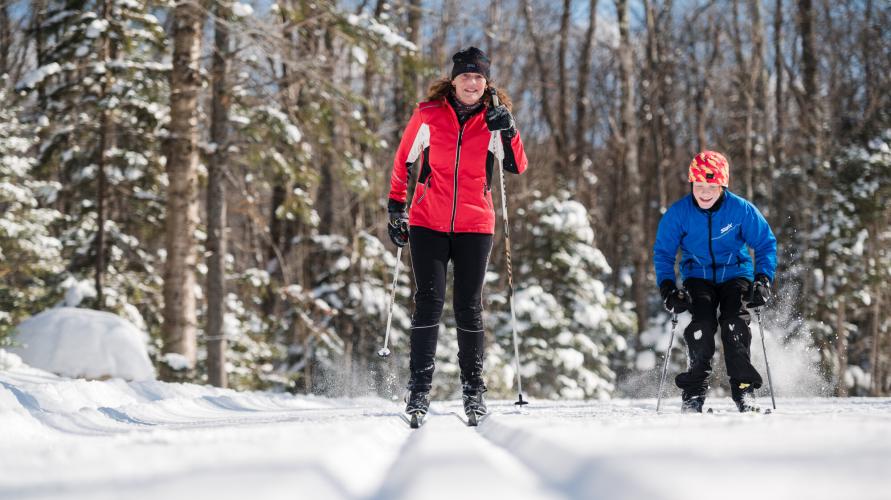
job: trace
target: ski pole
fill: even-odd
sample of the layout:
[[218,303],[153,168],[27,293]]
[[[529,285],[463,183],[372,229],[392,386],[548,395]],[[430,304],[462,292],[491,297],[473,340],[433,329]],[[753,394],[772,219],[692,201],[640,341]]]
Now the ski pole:
[[[529,403],[523,399],[522,380],[520,370],[517,325],[513,298],[514,294],[512,275],[512,266],[510,246],[510,229],[507,208],[505,185],[503,173],[503,159],[504,155],[500,131],[492,131],[492,138],[497,159],[502,203],[502,213],[505,241],[506,262],[509,288],[508,295],[510,307],[515,367],[518,390],[518,400],[513,404],[521,406]],[[490,87],[490,91],[493,107],[500,105],[496,89]]]
[[773,410],[776,409],[775,399],[773,389],[771,373],[766,350],[765,340],[761,318],[761,307],[754,308],[754,309],[759,328],[759,330],[765,361],[768,378],[768,386],[771,397]]
[[678,322],[678,317],[677,313],[671,313],[671,321],[672,325],[669,344],[666,350],[664,360],[657,399],[657,406],[656,410],[658,415],[660,411],[664,382],[666,377],[668,364],[670,357],[673,341],[675,335]]
[[[390,356],[390,351],[388,347],[392,316],[398,282],[403,247],[398,247],[396,255],[396,259],[393,282],[391,288],[390,299],[388,309],[388,313],[383,346],[377,353],[379,357],[385,358]],[[413,188],[407,195],[406,213],[409,210],[414,194]],[[407,166],[407,178],[409,181],[410,186],[413,180],[412,171],[412,166]]]
[[395,301],[396,289],[398,282],[403,247],[399,247],[397,251],[393,282],[391,288],[391,292],[388,311],[387,321],[383,346],[377,353],[379,357],[390,357],[390,351],[388,348],[388,344],[392,318],[392,314]]

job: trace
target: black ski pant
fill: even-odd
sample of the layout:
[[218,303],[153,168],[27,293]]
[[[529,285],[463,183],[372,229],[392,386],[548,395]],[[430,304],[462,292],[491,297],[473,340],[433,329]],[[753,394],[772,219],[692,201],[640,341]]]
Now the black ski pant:
[[429,391],[432,385],[436,347],[446,290],[447,271],[450,260],[453,265],[453,302],[459,348],[458,355],[462,383],[465,391],[486,390],[482,376],[484,353],[484,333],[481,295],[494,235],[477,233],[445,233],[413,225],[409,232],[412,265],[416,284],[410,341],[410,377],[408,388],[412,391]]
[[[730,381],[733,399],[738,399],[742,396],[740,384],[749,384],[754,390],[761,386],[762,378],[751,363],[750,356],[751,332],[749,328],[750,314],[743,304],[743,297],[750,287],[750,282],[743,277],[716,284],[708,279],[690,278],[683,283],[692,299],[692,320],[684,332],[688,353],[688,370],[676,377],[676,385],[682,389],[684,399],[705,395],[708,389],[708,378],[712,371],[711,360],[715,350],[715,334],[720,323],[726,368]],[[716,314],[720,308],[720,322]]]

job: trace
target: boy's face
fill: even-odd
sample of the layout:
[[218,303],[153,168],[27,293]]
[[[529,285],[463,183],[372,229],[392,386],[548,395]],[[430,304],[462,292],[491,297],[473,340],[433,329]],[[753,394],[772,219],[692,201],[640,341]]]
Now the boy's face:
[[693,195],[696,200],[699,207],[706,210],[711,208],[719,198],[723,188],[720,185],[702,182],[693,182]]

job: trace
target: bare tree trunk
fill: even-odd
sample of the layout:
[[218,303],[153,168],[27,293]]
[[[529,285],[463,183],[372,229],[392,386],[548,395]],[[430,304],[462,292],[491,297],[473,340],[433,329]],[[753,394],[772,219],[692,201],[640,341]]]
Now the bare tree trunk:
[[8,10],[10,5],[7,1],[0,3],[0,75],[8,74],[10,71],[10,54],[12,50],[11,23]]
[[[714,19],[709,19],[708,24],[708,32],[712,42],[711,51],[704,63],[694,60],[696,68],[696,97],[693,101],[696,115],[696,123],[697,151],[701,151],[708,146],[708,138],[707,129],[709,128],[708,117],[710,111],[712,92],[709,75],[711,75],[716,63],[720,60],[721,48],[721,34],[722,30],[718,29]],[[695,41],[691,41],[691,53],[696,56]]]
[[[35,54],[38,67],[44,66],[46,59],[46,35],[41,27],[45,19],[47,0],[35,0],[33,3],[33,16],[31,22],[31,29],[35,34],[34,38],[35,46]],[[46,93],[44,87],[40,86],[38,90],[38,108],[42,110],[46,108]]]
[[488,2],[487,19],[487,23],[485,31],[486,51],[491,59],[496,61],[499,60],[496,53],[499,44],[498,41],[500,28],[499,23],[499,17],[501,2],[497,0]]
[[[768,112],[767,95],[768,78],[765,60],[764,47],[765,31],[760,4],[758,0],[749,0],[749,11],[752,19],[751,32],[753,58],[751,79],[753,91],[754,107],[753,112],[755,123],[753,127],[754,139],[766,142],[769,129],[767,125]],[[765,143],[759,148],[754,143],[750,150],[753,158],[752,173],[753,197],[755,188],[759,185],[759,181],[764,164],[764,150],[769,146]]]
[[228,167],[228,124],[231,101],[228,82],[229,62],[231,55],[228,24],[231,17],[227,3],[219,2],[215,5],[216,13],[212,69],[213,87],[211,118],[211,141],[216,146],[208,164],[207,207],[207,322],[206,330],[208,382],[216,387],[226,387],[228,383],[226,369],[227,340],[223,328],[226,309],[226,256],[227,252],[226,215],[227,210],[225,178]]
[[[335,148],[336,130],[337,123],[336,113],[333,109],[327,117],[323,118],[323,122],[327,130],[330,139],[327,144],[322,145],[320,165],[320,178],[316,201],[319,217],[319,226],[321,234],[328,234],[334,232],[336,220],[335,202],[338,198],[338,194],[335,167],[337,161]],[[319,52],[324,52],[328,61],[332,59],[328,43],[321,43],[318,48]],[[334,80],[334,68],[330,62],[324,70],[325,77]],[[323,37],[328,38],[328,33]]]
[[[774,135],[774,152],[775,166],[774,170],[784,168],[785,160],[785,146],[784,142],[785,124],[785,101],[783,84],[784,78],[783,31],[783,0],[776,0],[774,14],[774,28],[773,32],[774,38],[775,76],[775,101],[776,129]],[[770,193],[773,198],[775,190],[771,188]],[[772,198],[767,206],[773,206]],[[775,186],[775,183],[770,183]]]
[[[818,65],[816,39],[814,28],[814,20],[815,14],[811,0],[798,0],[798,19],[801,44],[802,78],[805,93],[801,97],[801,128],[804,135],[806,152],[804,179],[818,179],[818,165],[822,157],[822,145],[820,123],[822,114],[818,82]],[[803,209],[794,212],[793,224],[804,235],[810,234],[814,221],[812,216],[817,194],[802,181],[799,187]],[[802,276],[801,297],[810,297],[813,285],[812,273],[804,272]],[[800,300],[798,305],[802,316],[807,317],[811,312],[812,308],[808,300]]]
[[665,156],[665,152],[663,146],[662,117],[664,113],[660,96],[662,82],[660,54],[655,12],[652,2],[648,0],[644,0],[644,5],[647,30],[647,100],[649,107],[649,123],[654,155],[653,161],[656,166],[656,181],[659,200],[659,207],[663,210],[667,205],[667,198],[663,168]]
[[801,37],[801,52],[805,105],[802,111],[803,128],[805,133],[808,146],[808,152],[812,155],[811,163],[814,167],[822,156],[822,142],[820,138],[821,104],[819,99],[818,76],[818,67],[816,37],[814,22],[815,13],[812,5],[811,0],[799,0],[799,26]]
[[567,43],[570,27],[571,0],[564,0],[563,9],[561,17],[559,41],[557,59],[558,57],[558,101],[557,105],[558,113],[558,124],[559,134],[566,149],[563,153],[567,155],[559,159],[559,161],[565,162],[574,160],[568,148],[569,135],[568,128],[569,121],[568,116],[568,103],[567,105],[568,82],[566,72]]
[[836,388],[836,395],[840,397],[848,397],[848,390],[845,378],[848,366],[848,336],[845,324],[846,316],[846,294],[843,293],[839,295],[839,302],[837,314],[836,331],[836,346],[838,365],[838,380]]
[[744,55],[743,50],[742,30],[739,21],[739,11],[738,0],[734,0],[732,4],[733,16],[733,45],[738,67],[737,72],[737,83],[745,105],[743,157],[744,155],[744,191],[747,198],[752,200],[754,192],[755,169],[753,156],[754,152],[753,140],[755,133],[756,93],[763,66],[761,22],[760,8],[757,0],[749,0],[749,13],[752,25],[750,30],[752,47],[748,58]]
[[879,39],[879,28],[874,24],[873,15],[873,0],[867,0],[864,9],[864,17],[862,41],[863,75],[865,97],[864,116],[863,123],[868,126],[873,123],[874,115],[878,110],[880,101],[875,74],[876,74],[874,55],[876,51],[874,40]]
[[631,250],[635,271],[635,277],[632,285],[637,317],[638,332],[642,332],[646,329],[647,317],[647,278],[646,265],[647,259],[644,241],[643,213],[644,205],[641,194],[638,158],[638,128],[635,113],[635,106],[633,55],[630,37],[629,23],[626,0],[616,0],[620,38],[619,49],[620,84],[622,91],[621,112],[622,128],[621,137],[623,163],[626,174],[628,194],[627,200],[630,211]]
[[[880,356],[882,340],[882,314],[881,316],[884,294],[884,288],[889,285],[881,279],[883,272],[881,263],[883,259],[883,250],[879,247],[882,243],[880,232],[880,224],[887,228],[887,218],[883,212],[874,219],[870,234],[871,243],[869,248],[871,256],[870,260],[873,268],[872,273],[879,279],[875,279],[875,291],[873,299],[870,322],[870,335],[872,342],[870,357],[871,363],[871,379],[870,396],[882,396],[882,389],[880,382],[882,372],[880,368],[881,361]],[[887,212],[887,209],[882,211]]]
[[[100,126],[99,149],[97,153],[97,224],[95,269],[96,309],[103,310],[105,306],[104,295],[105,252],[106,226],[106,185],[107,181],[106,172],[108,152],[113,146],[114,136],[112,132],[113,126],[112,110],[106,105],[102,105],[100,117]],[[107,99],[112,83],[113,75],[112,71],[107,71],[101,78],[99,101]],[[111,58],[111,41],[108,33],[104,32],[101,39],[100,58],[106,64]],[[102,1],[99,6],[100,19],[107,20],[110,16],[110,6],[108,1]]]
[[437,24],[437,30],[431,45],[431,57],[436,67],[439,68],[448,63],[448,57],[451,54],[446,54],[446,49],[449,33],[458,14],[457,15],[458,3],[456,0],[444,0],[440,20]]
[[[197,175],[198,159],[198,96],[201,86],[199,62],[203,21],[203,7],[195,3],[184,2],[177,4],[173,13],[173,53],[171,77],[171,99],[169,153],[166,167],[169,183],[166,212],[166,259],[164,273],[164,320],[162,332],[164,354],[175,353],[184,356],[190,370],[194,368],[197,356],[196,325],[195,269],[197,256],[195,234],[198,218],[198,180]],[[162,363],[161,379],[176,379],[176,374],[168,364]]]
[[566,170],[562,165],[562,159],[566,158],[566,145],[557,121],[563,117],[551,107],[550,89],[553,84],[549,79],[550,70],[545,62],[544,47],[543,42],[534,29],[536,24],[528,0],[522,0],[521,7],[527,28],[527,32],[531,40],[535,66],[537,70],[541,94],[540,104],[542,113],[554,139],[556,153],[553,160],[556,172],[562,172]]
[[[575,107],[575,113],[576,119],[573,144],[574,148],[574,156],[580,165],[586,164],[588,160],[587,153],[588,148],[584,136],[589,126],[587,113],[589,104],[588,91],[588,81],[590,74],[592,51],[596,34],[597,8],[598,0],[589,0],[589,19],[580,54],[577,78],[577,93]],[[576,168],[580,175],[586,174],[582,168]],[[579,186],[584,185],[579,181]]]
[[[418,82],[417,72],[414,64],[406,64],[406,58],[410,57],[406,49],[397,49],[393,54],[395,65],[398,71],[394,80],[394,123],[407,123],[415,107]],[[412,4],[408,10],[406,29],[409,41],[419,45],[421,28],[420,24],[421,18],[421,9],[418,0],[411,0]],[[393,131],[392,142],[397,145],[401,137],[401,127],[395,127]],[[374,13],[376,19],[380,17],[383,12],[384,1],[378,1]]]
[[[415,44],[420,51],[421,37],[423,14],[422,0],[409,0],[408,25],[408,40]],[[408,100],[408,104],[405,117],[406,123],[413,111],[415,101],[419,99],[418,94],[422,92],[419,75],[417,70],[412,68],[409,72],[407,76],[409,84],[409,88],[412,92],[411,96]],[[418,52],[415,57],[420,57],[420,52]],[[496,2],[491,3],[496,4]]]

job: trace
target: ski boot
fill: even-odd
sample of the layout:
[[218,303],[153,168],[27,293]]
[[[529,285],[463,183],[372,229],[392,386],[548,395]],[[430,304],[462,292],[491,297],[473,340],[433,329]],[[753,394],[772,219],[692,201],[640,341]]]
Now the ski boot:
[[411,391],[406,399],[406,406],[405,413],[410,416],[410,428],[419,428],[423,423],[423,421],[428,411],[430,403],[429,392],[423,391]]
[[761,412],[761,408],[755,403],[754,396],[754,389],[750,384],[742,383],[736,388],[732,388],[732,398],[740,413],[746,413],[753,412],[757,413]]
[[486,416],[488,412],[483,395],[486,389],[465,389],[462,395],[464,410],[467,417],[469,426],[474,426],[478,425],[479,421]]
[[681,413],[702,413],[705,397],[704,395],[692,395],[684,394],[682,398]]

